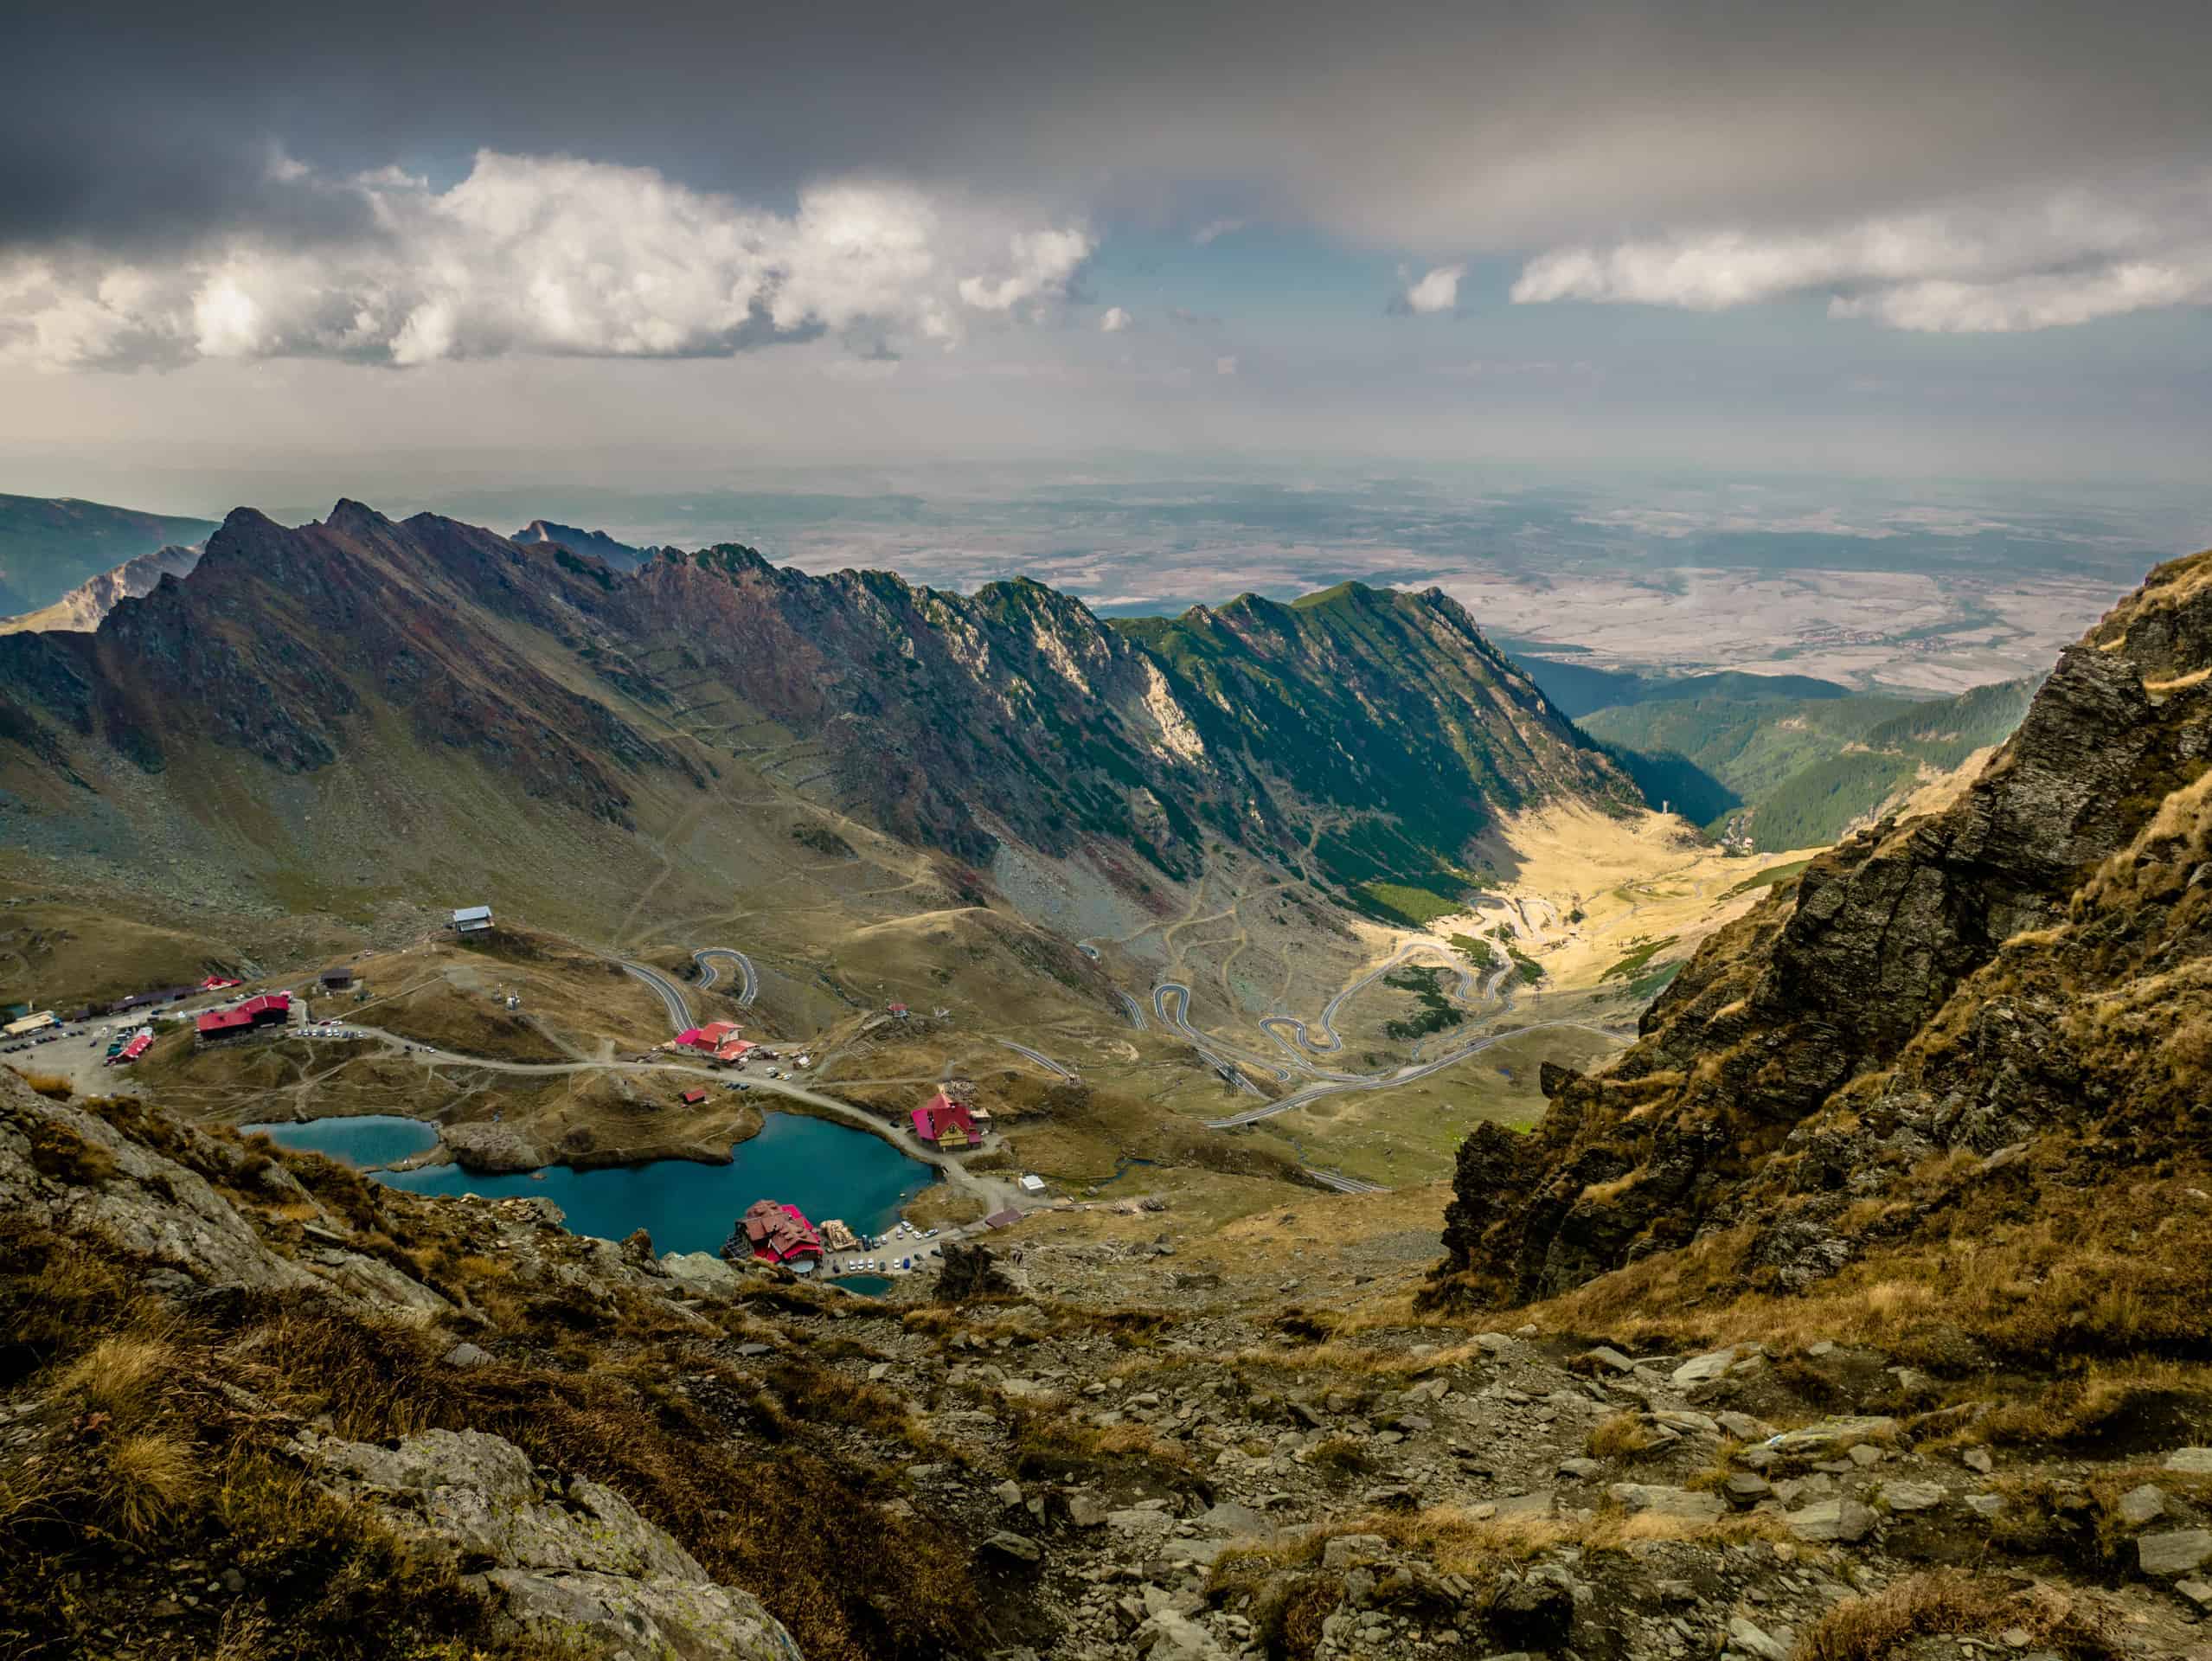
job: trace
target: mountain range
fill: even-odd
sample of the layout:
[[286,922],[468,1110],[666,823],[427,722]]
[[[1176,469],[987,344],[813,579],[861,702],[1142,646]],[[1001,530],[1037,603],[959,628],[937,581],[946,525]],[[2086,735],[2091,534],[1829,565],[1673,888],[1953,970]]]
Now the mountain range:
[[1511,810],[1565,797],[1625,814],[1641,805],[1634,783],[1558,711],[1448,596],[1344,586],[1287,606],[1250,596],[1173,619],[1105,622],[1076,600],[1026,579],[989,584],[968,597],[914,587],[888,573],[782,570],[743,545],[653,554],[633,571],[542,534],[523,542],[427,514],[399,522],[344,501],[324,522],[288,529],[247,509],[228,517],[190,574],[116,606],[93,632],[0,636],[0,775],[13,842],[138,879],[188,863],[266,897],[306,871],[372,886],[514,881],[514,825],[609,850],[662,837],[743,769],[764,773],[776,791],[984,874],[1020,858],[1081,862],[1125,891],[1196,876],[1222,844],[1278,863],[1374,909],[1378,882],[1462,888],[1474,838]]

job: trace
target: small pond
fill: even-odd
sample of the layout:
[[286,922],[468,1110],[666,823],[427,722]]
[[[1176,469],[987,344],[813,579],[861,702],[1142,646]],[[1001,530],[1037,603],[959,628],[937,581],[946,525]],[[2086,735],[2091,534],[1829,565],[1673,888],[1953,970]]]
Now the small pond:
[[434,1127],[416,1119],[394,1116],[334,1117],[305,1123],[264,1123],[240,1125],[240,1132],[265,1134],[282,1147],[296,1151],[316,1151],[355,1168],[382,1167],[426,1151],[438,1144]]
[[648,1230],[657,1252],[718,1252],[743,1210],[764,1197],[797,1205],[811,1221],[839,1218],[860,1233],[878,1233],[895,1220],[901,1207],[936,1177],[933,1171],[878,1136],[825,1119],[770,1112],[759,1135],[735,1145],[729,1166],[678,1160],[580,1172],[558,1165],[537,1173],[473,1176],[452,1164],[375,1174],[376,1179],[417,1193],[549,1198],[561,1208],[571,1231],[619,1241],[642,1226]]

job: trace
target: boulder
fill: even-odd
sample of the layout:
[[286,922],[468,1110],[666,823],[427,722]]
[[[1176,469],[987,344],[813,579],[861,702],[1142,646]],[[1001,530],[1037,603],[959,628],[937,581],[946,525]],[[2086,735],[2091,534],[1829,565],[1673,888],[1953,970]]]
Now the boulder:
[[1883,1501],[1893,1512],[1906,1513],[1933,1509],[1942,1504],[1947,1497],[1946,1490],[1937,1483],[1900,1480],[1885,1483],[1881,1491]]
[[1744,1346],[1733,1346],[1691,1357],[1676,1368],[1670,1381],[1675,1389],[1685,1390],[1696,1385],[1709,1382],[1722,1377],[1745,1352]]
[[1718,1494],[1661,1485],[1616,1483],[1606,1491],[1613,1502],[1632,1515],[1651,1515],[1699,1523],[1716,1521],[1725,1513],[1726,1504]]
[[2160,1578],[2189,1574],[2212,1562],[2212,1530],[2190,1529],[2140,1536],[2137,1542],[2139,1568],[2147,1576]]
[[1750,1620],[1741,1616],[1731,1617],[1728,1624],[1728,1642],[1735,1649],[1765,1661],[1788,1661],[1790,1649]]
[[1324,1546],[1323,1567],[1329,1569],[1343,1569],[1378,1561],[1388,1555],[1388,1545],[1383,1536],[1369,1534],[1350,1534],[1331,1536]]
[[739,1269],[714,1254],[703,1252],[667,1254],[660,1259],[660,1269],[693,1295],[727,1296],[738,1291],[745,1279]]
[[802,1661],[797,1644],[749,1593],[715,1582],[686,1549],[613,1491],[580,1475],[563,1479],[535,1469],[526,1454],[504,1439],[472,1431],[431,1430],[402,1439],[393,1447],[302,1436],[287,1446],[336,1497],[369,1508],[418,1551],[453,1566],[493,1596],[499,1622],[518,1640],[595,1661],[691,1661],[711,1656],[730,1661]]
[[1771,1497],[1773,1491],[1770,1484],[1764,1478],[1755,1474],[1739,1472],[1727,1478],[1723,1485],[1722,1492],[1731,1504],[1746,1508],[1749,1508]]
[[2163,1490],[2151,1484],[2143,1484],[2120,1496],[2115,1506],[2115,1511],[2123,1524],[2132,1529],[2142,1529],[2162,1517],[2166,1510],[2166,1497]]
[[1786,1515],[1784,1521],[1798,1539],[1814,1542],[1856,1543],[1869,1534],[1876,1521],[1874,1514],[1866,1505],[1847,1497],[1819,1501]]
[[1484,1616],[1491,1638],[1499,1645],[1520,1650],[1542,1652],[1563,1649],[1569,1643],[1575,1616],[1575,1602],[1570,1589],[1548,1578],[1533,1577],[1502,1587],[1492,1597]]
[[1008,1531],[1002,1530],[991,1533],[978,1544],[979,1554],[994,1557],[1004,1562],[1020,1565],[1035,1565],[1042,1560],[1042,1549],[1034,1539]]
[[2164,1462],[2164,1469],[2183,1474],[2212,1476],[2212,1447],[2190,1446],[2178,1449],[2169,1454]]

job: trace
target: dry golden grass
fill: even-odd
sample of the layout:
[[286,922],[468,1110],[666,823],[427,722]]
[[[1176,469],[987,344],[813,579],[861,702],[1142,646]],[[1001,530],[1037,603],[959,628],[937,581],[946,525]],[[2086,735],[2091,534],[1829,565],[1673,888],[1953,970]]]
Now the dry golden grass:
[[74,1087],[69,1079],[64,1074],[44,1073],[28,1073],[21,1074],[24,1082],[37,1095],[51,1100],[67,1101],[74,1095]]
[[1973,1635],[1994,1641],[2000,1632],[2016,1626],[2027,1632],[2031,1647],[2056,1652],[2074,1661],[2100,1661],[2125,1653],[2103,1613],[2046,1583],[2024,1592],[1951,1569],[1915,1575],[1871,1596],[1848,1599],[1834,1606],[1801,1637],[1792,1661],[1888,1661],[1917,1638]]
[[1783,1350],[1824,1339],[1880,1347],[1903,1361],[1933,1367],[1951,1364],[1962,1333],[2004,1358],[2042,1368],[2054,1357],[2212,1356],[2202,1311],[2212,1305],[2212,1208],[2189,1193],[2212,1181],[2202,1168],[2182,1168],[2122,1186],[2066,1180],[2070,1148],[2051,1137],[2029,1157],[2050,1177],[2036,1183],[2037,1205],[2023,1215],[2016,1190],[1972,1176],[1965,1160],[1932,1161],[1897,1190],[1897,1201],[1926,1206],[1938,1224],[1897,1242],[1879,1241],[1841,1273],[1801,1293],[1779,1295],[1754,1289],[1746,1263],[1752,1228],[1709,1234],[1686,1247],[1659,1253],[1516,1315],[1552,1331],[1605,1331],[1617,1343],[1722,1343],[1755,1339]]
[[1196,1467],[1190,1450],[1161,1436],[1144,1424],[1127,1423],[1106,1427],[1087,1426],[1060,1414],[1016,1408],[1013,1415],[1016,1472],[1023,1477],[1087,1480],[1115,1466],[1132,1464],[1147,1465],[1169,1476],[1188,1476]]
[[175,1375],[179,1359],[175,1347],[163,1337],[128,1333],[105,1337],[62,1371],[55,1382],[55,1391],[81,1399],[90,1408],[126,1422],[145,1411]]
[[105,1478],[99,1494],[99,1507],[123,1536],[141,1542],[150,1542],[172,1527],[198,1492],[202,1480],[192,1446],[181,1434],[170,1431],[151,1431],[114,1438],[104,1445]]
[[1589,1458],[1613,1460],[1628,1459],[1665,1444],[1665,1440],[1633,1412],[1625,1412],[1609,1415],[1593,1427],[1587,1439],[1586,1451]]

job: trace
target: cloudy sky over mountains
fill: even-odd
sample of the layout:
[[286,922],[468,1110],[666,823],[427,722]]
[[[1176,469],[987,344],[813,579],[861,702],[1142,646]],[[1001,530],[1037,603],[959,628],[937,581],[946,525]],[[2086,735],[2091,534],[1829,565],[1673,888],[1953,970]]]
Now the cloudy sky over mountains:
[[1121,446],[1932,469],[2177,472],[2193,465],[2212,399],[2212,103],[2202,93],[2212,13],[2183,4],[1753,4],[1260,5],[697,7],[267,8],[91,6],[19,29],[0,125],[0,445],[18,459],[90,445],[112,458],[195,442],[579,450],[661,444],[818,459]]

